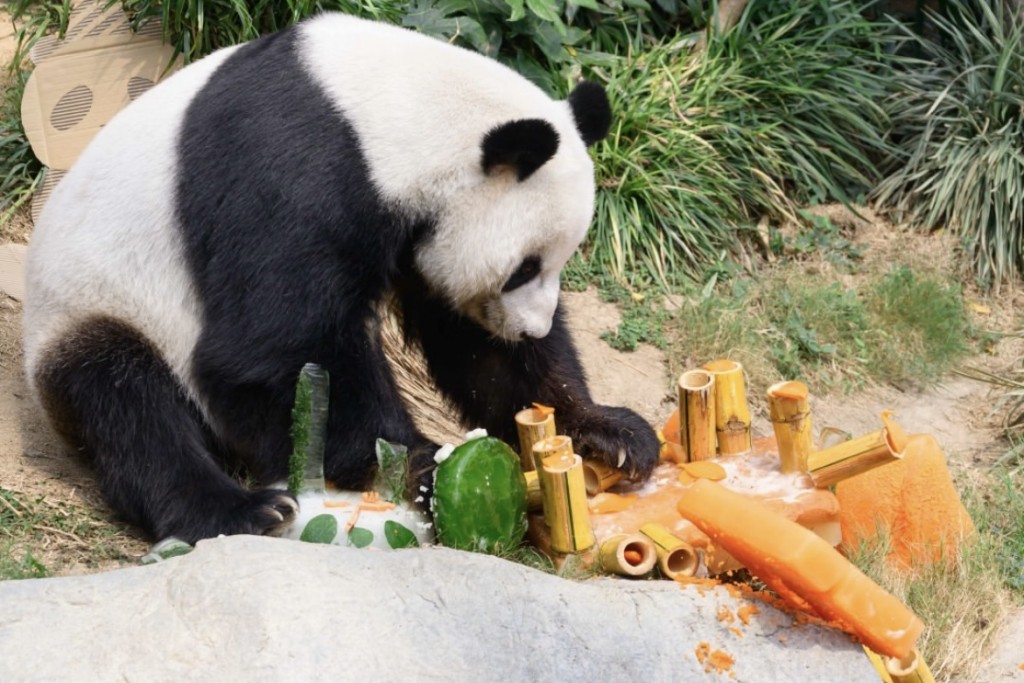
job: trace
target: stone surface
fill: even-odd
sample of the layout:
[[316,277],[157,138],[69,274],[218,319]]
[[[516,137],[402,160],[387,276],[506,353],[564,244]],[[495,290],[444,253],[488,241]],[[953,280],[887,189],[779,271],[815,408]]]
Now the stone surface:
[[1024,683],[1024,609],[1019,608],[1010,614],[998,636],[998,642],[991,656],[983,666],[976,680],[988,683]]
[[[438,548],[398,551],[359,550],[256,537],[233,537],[201,542],[193,553],[153,565],[88,576],[0,583],[0,681],[25,681],[360,680],[371,681],[725,681],[772,682],[789,680],[872,681],[875,675],[860,647],[841,633],[793,622],[789,617],[762,604],[748,624],[719,620],[719,614],[735,614],[744,603],[720,588],[704,589],[662,581],[633,582],[603,578],[575,583],[491,557]],[[695,654],[701,641],[730,655],[735,663],[725,672],[706,672]]]

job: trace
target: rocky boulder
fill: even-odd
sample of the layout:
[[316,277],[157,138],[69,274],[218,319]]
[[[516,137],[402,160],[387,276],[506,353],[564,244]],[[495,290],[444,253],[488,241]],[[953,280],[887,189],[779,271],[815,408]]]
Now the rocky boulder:
[[395,551],[358,550],[266,538],[237,536],[201,542],[194,552],[153,565],[88,576],[0,583],[0,681],[211,681],[215,680],[362,681],[722,681],[773,682],[790,680],[869,681],[878,679],[859,645],[837,631],[795,623],[790,617],[763,604],[738,599],[722,588],[684,587],[670,581],[630,581],[605,578],[573,582],[492,557],[436,548]]

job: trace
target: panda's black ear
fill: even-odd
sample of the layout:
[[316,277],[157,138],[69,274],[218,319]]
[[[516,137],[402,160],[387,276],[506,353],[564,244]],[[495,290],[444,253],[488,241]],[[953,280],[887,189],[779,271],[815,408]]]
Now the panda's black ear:
[[489,131],[484,137],[482,144],[482,166],[485,173],[491,174],[505,168],[514,170],[519,181],[525,180],[554,156],[558,148],[559,140],[558,133],[549,122],[539,119],[523,119],[504,123]]
[[592,81],[583,81],[578,84],[570,94],[568,100],[571,109],[579,132],[585,144],[589,146],[603,139],[609,132],[612,119],[612,112],[606,92],[602,86]]

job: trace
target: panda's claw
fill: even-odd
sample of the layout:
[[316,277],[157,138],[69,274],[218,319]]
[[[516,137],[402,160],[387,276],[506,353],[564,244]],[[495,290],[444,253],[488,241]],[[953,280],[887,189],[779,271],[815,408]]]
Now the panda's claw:
[[277,533],[294,520],[298,511],[298,502],[289,492],[278,489],[265,489],[258,491],[252,492],[252,499],[244,516],[249,518],[240,520],[241,530],[232,533],[272,534]]
[[583,456],[601,461],[626,473],[630,479],[643,480],[649,476],[658,462],[660,446],[654,429],[640,416],[628,408],[595,405],[589,408],[571,430],[577,450]]

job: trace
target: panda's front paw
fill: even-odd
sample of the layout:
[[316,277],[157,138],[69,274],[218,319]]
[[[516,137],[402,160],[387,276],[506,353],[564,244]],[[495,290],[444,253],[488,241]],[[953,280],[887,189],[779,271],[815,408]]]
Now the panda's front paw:
[[584,457],[598,460],[621,470],[634,480],[644,480],[650,475],[659,460],[660,445],[654,430],[641,416],[628,408],[593,405],[580,416],[577,422],[569,428],[577,452]]
[[409,450],[408,460],[407,499],[428,509],[430,499],[433,493],[434,475],[437,464],[434,458],[440,446],[431,442],[424,442]]

